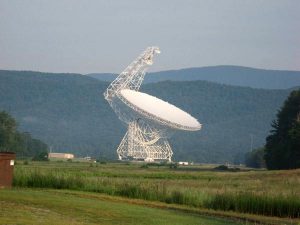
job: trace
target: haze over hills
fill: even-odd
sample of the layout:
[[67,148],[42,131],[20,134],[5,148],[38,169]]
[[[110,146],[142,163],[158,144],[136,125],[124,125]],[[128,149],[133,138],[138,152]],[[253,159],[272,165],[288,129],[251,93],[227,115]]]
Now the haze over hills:
[[[269,70],[237,66],[213,66],[209,67],[189,68],[186,69],[176,70],[163,71],[152,73],[148,73],[145,78],[145,83],[150,83],[169,80],[174,81],[185,81],[202,80],[215,82],[223,84],[257,88],[270,89],[285,89],[297,86],[300,86],[300,71]],[[109,73],[101,73],[97,74],[87,74],[87,75],[98,79],[104,81],[112,81],[118,75]]]
[[[104,99],[103,94],[109,83],[98,80],[90,77],[77,74],[55,74],[34,72],[12,71],[1,70],[0,75],[0,110],[6,110],[16,118],[22,131],[28,131],[51,146],[53,151],[66,152],[72,152],[81,156],[89,155],[97,157],[103,157],[116,159],[116,149],[126,131],[126,127],[122,124]],[[253,136],[253,147],[259,147],[263,145],[270,128],[270,124],[276,113],[291,90],[266,90],[232,86],[204,81],[165,81],[156,83],[149,83],[142,86],[142,91],[156,96],[186,110],[198,119],[203,125],[203,129],[198,132],[176,132],[169,142],[174,149],[174,160],[187,160],[199,162],[218,162],[233,161],[235,157],[250,150],[250,137]]]

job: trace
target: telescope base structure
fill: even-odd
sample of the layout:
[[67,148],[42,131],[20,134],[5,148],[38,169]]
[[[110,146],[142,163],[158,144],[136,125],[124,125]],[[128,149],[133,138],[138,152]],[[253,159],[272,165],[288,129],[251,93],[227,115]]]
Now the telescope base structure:
[[153,161],[166,161],[171,162],[171,158],[173,153],[169,143],[166,138],[162,137],[159,131],[153,128],[148,125],[140,124],[136,121],[129,123],[128,130],[122,140],[117,150],[117,155],[118,153],[119,160],[141,160],[150,162]]

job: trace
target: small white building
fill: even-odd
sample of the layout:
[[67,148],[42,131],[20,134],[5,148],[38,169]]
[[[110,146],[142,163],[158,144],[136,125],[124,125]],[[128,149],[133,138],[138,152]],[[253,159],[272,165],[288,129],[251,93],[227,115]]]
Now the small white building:
[[50,160],[50,158],[65,159],[72,159],[74,158],[74,154],[66,153],[48,153],[48,157]]
[[84,160],[90,161],[93,159],[89,156],[87,156],[83,158],[86,159]]
[[189,165],[189,163],[187,162],[178,162],[179,165]]

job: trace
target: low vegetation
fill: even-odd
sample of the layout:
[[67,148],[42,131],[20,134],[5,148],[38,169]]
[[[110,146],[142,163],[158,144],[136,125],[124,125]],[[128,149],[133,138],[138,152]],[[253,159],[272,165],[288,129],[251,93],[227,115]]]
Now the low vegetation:
[[97,163],[93,164],[86,163],[66,162],[47,162],[43,163],[33,162],[28,165],[22,165],[22,163],[18,163],[15,169],[14,186],[19,187],[44,188],[65,189],[104,193],[115,196],[124,196],[124,197],[180,204],[195,207],[271,216],[294,218],[300,218],[300,170],[280,171],[221,171],[197,166],[172,168],[168,166],[150,166],[144,167],[139,164],[121,164],[113,163],[101,164]]

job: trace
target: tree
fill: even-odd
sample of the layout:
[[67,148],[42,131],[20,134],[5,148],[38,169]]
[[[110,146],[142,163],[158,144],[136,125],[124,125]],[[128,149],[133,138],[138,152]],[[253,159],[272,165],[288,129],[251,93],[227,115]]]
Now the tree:
[[266,166],[264,158],[265,153],[265,149],[263,148],[257,148],[259,149],[255,149],[252,151],[247,153],[245,157],[245,163],[247,167],[260,168],[264,168]]
[[300,168],[300,89],[298,90],[292,91],[290,95],[284,103],[283,107],[279,111],[277,114],[277,118],[272,124],[273,130],[271,130],[271,134],[266,138],[266,146],[265,144],[266,151],[265,156],[266,164],[268,169],[289,169]]
[[48,159],[48,146],[44,143],[42,141],[33,138],[29,140],[29,146],[27,146],[28,152],[28,156],[33,156],[33,160],[38,161],[47,161]]
[[22,156],[27,157],[33,157],[33,160],[39,161],[40,160],[47,160],[47,157],[44,156],[48,154],[48,146],[40,140],[33,138],[32,138],[30,133],[26,132],[20,134],[21,138],[22,148]]
[[48,158],[48,153],[47,151],[43,151],[41,152],[40,152],[34,155],[35,156],[31,159],[34,161],[46,161],[50,160]]
[[18,145],[17,143],[19,140],[19,138],[17,130],[17,124],[14,118],[12,118],[9,114],[4,111],[0,111],[0,151],[11,151],[15,148],[14,147]]
[[17,153],[17,156],[30,157],[34,157],[36,160],[41,159],[45,160],[45,156],[48,151],[48,146],[40,140],[32,138],[30,133],[26,132],[22,133],[18,132],[17,128],[17,124],[16,120],[12,117],[5,111],[0,111],[0,152],[11,151]]

